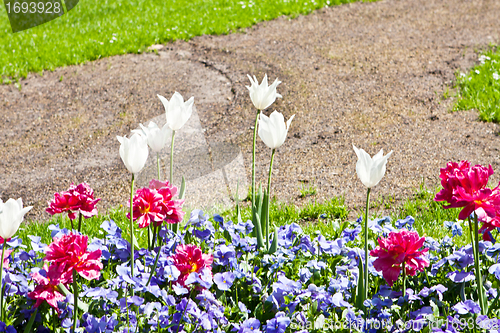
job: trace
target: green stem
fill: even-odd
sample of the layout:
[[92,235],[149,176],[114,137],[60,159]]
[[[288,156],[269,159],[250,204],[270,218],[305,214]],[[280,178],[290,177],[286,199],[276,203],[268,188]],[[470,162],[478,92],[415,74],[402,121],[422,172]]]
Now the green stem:
[[159,151],[157,154],[157,162],[158,180],[161,181],[161,167],[160,162]]
[[170,156],[170,176],[169,181],[170,179],[170,184],[173,184],[173,161],[174,149],[174,145],[175,131],[172,131],[171,149]]
[[149,285],[153,276],[156,271],[157,266],[161,250],[161,247],[159,247],[155,260],[154,265],[147,282],[146,287]]
[[52,309],[51,307],[52,311],[52,328],[55,333],[56,330],[56,313],[53,307]]
[[235,291],[235,305],[238,305],[239,300],[238,299],[238,290],[236,289],[238,289],[236,286]]
[[128,290],[125,295],[125,300],[127,311],[126,315],[127,317],[127,333],[130,333],[130,321],[129,314],[128,297]]
[[475,244],[474,255],[475,263],[476,277],[478,292],[479,301],[481,308],[481,314],[486,316],[486,306],[484,298],[482,278],[480,263],[479,252],[479,242],[478,223],[477,214],[474,214],[474,228]]
[[151,233],[151,224],[149,224],[148,227],[148,250],[151,251],[151,235],[150,237]]
[[156,238],[158,226],[154,226],[153,229],[153,234],[152,247],[153,249],[156,242]]
[[269,250],[269,219],[270,221],[269,214],[269,210],[270,194],[271,186],[272,170],[274,157],[275,153],[275,149],[272,149],[271,159],[270,163],[269,172],[268,184],[267,195],[267,204],[266,225],[266,249]]
[[73,287],[74,303],[74,307],[73,312],[74,316],[74,320],[72,332],[74,333],[76,330],[77,321],[78,305],[78,290],[77,277],[76,270],[73,269],[73,273],[72,271],[73,277]]
[[255,199],[255,165],[256,151],[256,147],[257,129],[260,112],[260,110],[258,110],[257,115],[255,121],[254,131],[253,140],[252,161],[252,207],[256,206]]
[[79,213],[79,217],[78,228],[78,232],[81,232],[81,228],[82,220],[83,217],[80,211]]
[[179,321],[176,333],[179,333],[179,329],[180,327],[181,321],[185,314],[188,306],[188,303],[191,298],[192,290],[193,292],[194,288],[192,288],[188,297],[187,300],[186,306],[180,319],[179,320]]
[[3,266],[5,250],[6,245],[6,240],[4,239],[2,250],[0,265],[0,287],[1,285],[0,292],[0,320],[4,322],[5,322],[3,314],[4,313],[3,298]]
[[[131,187],[130,198],[130,233],[131,253],[130,261],[131,271],[131,275],[133,278],[134,274],[134,235],[133,214],[133,204],[134,184],[134,174],[132,173]],[[132,297],[133,295],[133,289],[131,289],[132,291]]]
[[430,286],[430,282],[427,271],[424,267],[424,270],[423,270],[425,274],[427,282],[427,284],[430,288],[431,284]]
[[368,255],[369,257],[368,248],[368,219],[369,207],[369,203],[371,188],[368,188],[367,193],[366,205],[365,216],[364,240],[365,244],[365,262],[364,273],[365,271],[364,278],[364,290],[365,294],[364,295],[363,301],[369,298],[368,297],[369,280],[368,271]]
[[406,270],[405,263],[404,260],[402,264],[403,276],[403,299],[406,295]]
[[474,256],[475,254],[475,238],[473,236],[473,228],[472,221],[469,215],[468,219],[469,225],[469,235],[471,244],[472,246]]

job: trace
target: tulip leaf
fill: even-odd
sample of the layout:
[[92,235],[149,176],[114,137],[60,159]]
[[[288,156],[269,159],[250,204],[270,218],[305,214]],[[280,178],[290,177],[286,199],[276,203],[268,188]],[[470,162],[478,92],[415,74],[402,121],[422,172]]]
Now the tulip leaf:
[[29,333],[33,331],[31,329],[34,322],[37,314],[38,308],[35,308],[35,310],[32,314],[30,318],[24,331],[24,333]]
[[183,175],[182,177],[181,186],[179,194],[179,199],[184,199],[186,187],[185,177]]
[[238,223],[242,222],[241,214],[241,210],[239,204],[239,181],[238,179],[237,185],[235,198],[236,206],[236,211]]
[[362,260],[360,255],[358,266],[359,273],[358,274],[357,290],[356,305],[358,309],[362,309],[364,301],[363,297],[364,297],[365,294],[363,289],[364,281],[364,273]]
[[[262,186],[263,185],[259,184],[259,189],[256,200],[257,208],[257,215],[258,213],[259,217],[263,216],[261,215],[263,202],[263,195]],[[262,219],[261,220],[262,222]]]
[[[268,209],[268,195],[266,191],[264,194],[263,192],[263,200],[261,212],[260,217],[261,221],[261,225],[263,232],[263,233],[266,238],[266,242],[268,237],[268,233],[270,232],[269,228]],[[266,247],[270,246],[266,243]]]
[[[89,305],[85,303],[80,299],[78,299],[78,303],[77,306],[83,311],[88,313]],[[66,296],[72,294],[61,282],[58,286],[58,288],[64,296]]]
[[275,228],[273,240],[271,246],[269,250],[269,254],[272,254],[276,252],[277,251],[278,241],[278,230],[276,226]]
[[262,233],[260,218],[258,214],[255,215],[256,221],[256,223],[254,223],[255,227],[257,242],[257,249],[264,247],[264,243]]

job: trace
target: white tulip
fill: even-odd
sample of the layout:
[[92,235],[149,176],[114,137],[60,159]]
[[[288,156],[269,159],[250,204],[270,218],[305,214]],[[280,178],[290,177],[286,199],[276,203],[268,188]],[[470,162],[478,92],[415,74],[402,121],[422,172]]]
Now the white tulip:
[[168,126],[168,124],[166,124],[160,129],[156,123],[150,122],[147,128],[140,123],[141,130],[137,129],[131,132],[136,133],[143,135],[147,138],[147,142],[152,151],[156,153],[160,152],[165,146],[168,138],[172,134],[171,130]]
[[392,151],[387,154],[388,155],[383,156],[383,148],[377,154],[372,157],[362,149],[358,149],[353,144],[353,147],[358,158],[356,166],[356,171],[358,176],[362,182],[367,188],[371,188],[377,185],[383,177],[385,175],[387,160],[392,153]]
[[252,86],[246,86],[250,93],[250,97],[254,105],[257,109],[262,111],[268,107],[275,102],[276,98],[282,98],[282,96],[276,92],[276,87],[282,82],[277,79],[269,86],[268,85],[267,73],[264,77],[261,84],[259,85],[256,77],[254,75],[253,79],[247,74]]
[[285,123],[283,115],[279,112],[273,111],[269,117],[262,113],[260,114],[258,130],[258,135],[266,145],[272,149],[279,148],[284,142],[287,136],[288,131],[290,124],[293,119],[295,115],[292,115],[289,120]]
[[135,174],[141,171],[145,165],[149,154],[147,142],[147,138],[135,132],[130,139],[125,137],[117,136],[118,141],[121,143],[119,151],[120,156],[128,171]]
[[11,198],[4,203],[0,198],[0,236],[5,240],[7,240],[14,236],[23,220],[25,214],[33,208],[30,206],[23,208],[22,198],[15,200]]
[[156,95],[159,97],[165,108],[167,124],[171,130],[176,131],[180,129],[185,124],[192,114],[192,109],[194,101],[194,96],[185,102],[181,94],[175,92],[170,101],[160,95]]

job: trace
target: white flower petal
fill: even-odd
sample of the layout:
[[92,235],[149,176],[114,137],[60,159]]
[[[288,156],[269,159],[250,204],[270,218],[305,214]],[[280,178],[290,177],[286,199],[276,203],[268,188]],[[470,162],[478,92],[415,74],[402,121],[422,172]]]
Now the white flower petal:
[[356,165],[356,171],[358,176],[361,181],[367,188],[371,188],[379,183],[385,174],[387,161],[392,153],[392,151],[384,157],[382,148],[372,159],[368,153],[366,153],[363,149],[359,149],[352,145],[358,158]]

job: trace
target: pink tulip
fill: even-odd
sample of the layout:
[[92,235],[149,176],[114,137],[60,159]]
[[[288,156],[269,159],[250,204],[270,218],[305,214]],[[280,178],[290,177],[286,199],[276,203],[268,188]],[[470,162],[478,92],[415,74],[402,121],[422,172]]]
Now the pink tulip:
[[[161,223],[164,217],[161,204],[163,198],[156,190],[152,190],[147,188],[143,188],[138,190],[133,199],[133,220],[138,222],[139,227],[142,228],[148,227],[152,222]],[[128,213],[126,217],[130,218],[130,213]]]
[[101,256],[101,249],[91,252],[87,252],[88,236],[79,235],[71,233],[68,235],[64,235],[60,238],[54,240],[46,251],[46,255],[45,260],[52,262],[52,264],[60,265],[63,269],[65,273],[72,274],[73,269],[82,277],[88,280],[99,279],[101,270],[103,266],[100,260]]
[[384,278],[391,287],[399,276],[402,268],[402,264],[404,263],[407,275],[414,276],[417,271],[422,271],[429,266],[429,261],[424,256],[428,249],[419,250],[425,241],[425,237],[420,238],[417,232],[404,230],[397,232],[391,232],[387,238],[378,238],[379,246],[370,252],[370,255],[378,258],[373,263],[375,269],[382,272]]
[[43,270],[32,274],[32,278],[37,282],[37,285],[33,291],[28,293],[28,297],[37,301],[34,306],[36,308],[41,305],[44,300],[59,313],[60,311],[57,304],[58,301],[63,301],[67,298],[59,291],[58,286],[60,283],[67,284],[72,282],[71,274],[65,274],[64,267],[56,264],[52,264],[48,267],[45,263]]
[[154,179],[150,181],[149,188],[152,189],[156,189],[163,199],[161,203],[162,209],[162,213],[164,216],[164,221],[169,224],[180,223],[183,219],[185,213],[182,209],[182,205],[184,204],[184,200],[173,200],[173,198],[178,192],[177,187],[173,186],[167,181],[163,182]]
[[186,245],[178,245],[175,252],[177,252],[170,258],[173,260],[176,267],[181,273],[177,281],[181,286],[184,286],[184,283],[190,273],[195,272],[200,273],[204,267],[208,267],[211,273],[211,267],[213,260],[213,255],[209,254],[202,253],[202,250],[198,246],[190,244]]
[[82,183],[76,186],[73,183],[68,190],[63,192],[54,194],[54,199],[49,204],[49,206],[46,210],[49,214],[54,215],[59,213],[68,212],[68,217],[73,221],[76,217],[76,213],[79,212],[86,218],[88,218],[98,214],[95,205],[101,199],[94,199],[94,193],[87,183]]
[[471,167],[469,161],[461,161],[460,163],[452,162],[448,162],[446,168],[442,168],[440,176],[443,188],[440,192],[436,194],[435,201],[445,201],[450,204],[443,208],[463,208],[459,214],[459,219],[463,220],[467,219],[470,214],[481,207],[487,215],[491,217],[495,217],[496,206],[500,205],[500,193],[497,188],[493,189],[486,188],[489,177],[494,173],[490,164],[488,168],[480,165],[476,165]]

